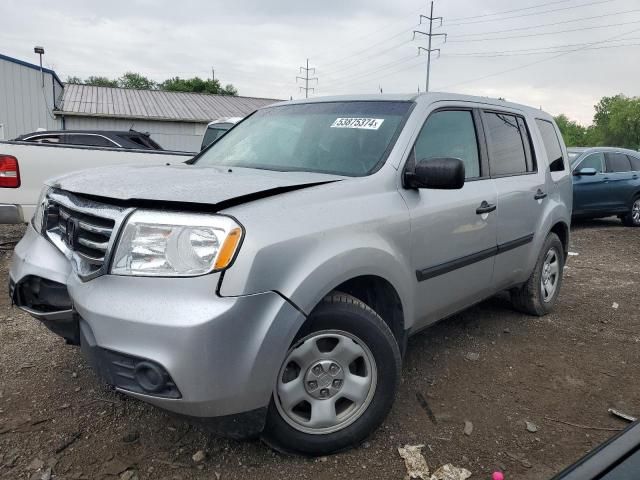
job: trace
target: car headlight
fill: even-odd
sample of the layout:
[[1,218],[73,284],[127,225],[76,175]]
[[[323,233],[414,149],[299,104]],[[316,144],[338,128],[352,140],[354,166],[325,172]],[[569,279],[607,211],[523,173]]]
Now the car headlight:
[[50,187],[46,186],[42,188],[36,204],[36,209],[32,218],[31,222],[34,229],[40,234],[43,226],[45,209],[46,209],[47,197]]
[[225,269],[231,264],[239,247],[243,234],[242,227],[229,217],[211,214],[160,212],[144,210],[137,210],[129,217],[120,237],[113,260],[111,270],[111,274],[139,276],[195,276]]

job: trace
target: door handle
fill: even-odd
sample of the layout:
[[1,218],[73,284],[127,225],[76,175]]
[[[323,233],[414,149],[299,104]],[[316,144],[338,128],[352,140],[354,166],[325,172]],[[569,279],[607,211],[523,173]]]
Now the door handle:
[[476,209],[476,214],[482,214],[489,213],[496,210],[496,208],[497,208],[495,204],[490,204],[486,201],[482,201],[481,205]]
[[605,182],[606,184],[609,180],[609,177],[603,177],[604,184]]
[[632,179],[637,179],[638,177],[637,173],[636,175],[635,173],[633,176],[632,174]]
[[545,193],[540,189],[539,188],[534,196],[534,200],[541,200],[547,197],[547,194]]

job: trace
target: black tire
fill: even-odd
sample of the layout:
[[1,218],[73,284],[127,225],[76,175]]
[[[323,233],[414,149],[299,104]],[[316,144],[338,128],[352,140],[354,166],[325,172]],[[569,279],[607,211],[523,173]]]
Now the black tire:
[[355,297],[339,292],[331,292],[312,312],[292,343],[292,347],[301,339],[315,332],[330,330],[340,330],[356,336],[367,346],[375,361],[377,373],[377,382],[373,396],[368,406],[354,422],[333,433],[321,434],[306,433],[294,428],[284,420],[272,397],[268,411],[266,424],[262,437],[269,446],[280,452],[306,455],[311,456],[324,455],[347,449],[360,443],[378,427],[386,417],[393,403],[401,375],[401,357],[399,347],[389,327],[377,313]]
[[634,206],[640,207],[640,196],[637,196],[632,200],[629,212],[621,217],[621,219],[624,225],[630,227],[640,227],[640,217],[634,220],[633,214]]
[[[563,244],[555,233],[549,233],[544,243],[533,271],[527,282],[520,287],[511,290],[511,300],[515,309],[524,313],[535,316],[543,316],[549,313],[553,309],[561,288],[565,261]],[[559,264],[559,274],[557,278],[557,284],[553,295],[545,301],[541,286],[542,272],[545,258],[550,249],[554,249],[558,259]]]

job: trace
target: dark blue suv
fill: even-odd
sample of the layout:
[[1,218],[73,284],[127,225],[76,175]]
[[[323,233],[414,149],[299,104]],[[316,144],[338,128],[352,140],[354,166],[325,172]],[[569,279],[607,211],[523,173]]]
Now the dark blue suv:
[[596,148],[569,149],[569,153],[573,175],[573,217],[593,218],[617,215],[626,226],[640,227],[640,152],[625,149],[608,147],[594,147]]

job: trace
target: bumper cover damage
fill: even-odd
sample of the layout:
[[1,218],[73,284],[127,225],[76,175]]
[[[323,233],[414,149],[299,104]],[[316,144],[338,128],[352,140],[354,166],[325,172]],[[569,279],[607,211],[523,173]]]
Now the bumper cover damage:
[[15,303],[71,343],[80,345],[89,362],[100,376],[119,391],[178,414],[204,421],[213,431],[236,437],[254,435],[261,430],[280,364],[295,334],[304,321],[304,316],[291,304],[274,291],[239,297],[219,297],[216,293],[221,274],[214,274],[191,278],[158,278],[105,275],[84,282],[71,270],[69,261],[57,248],[29,226],[24,238],[16,247],[10,273],[10,291]]

